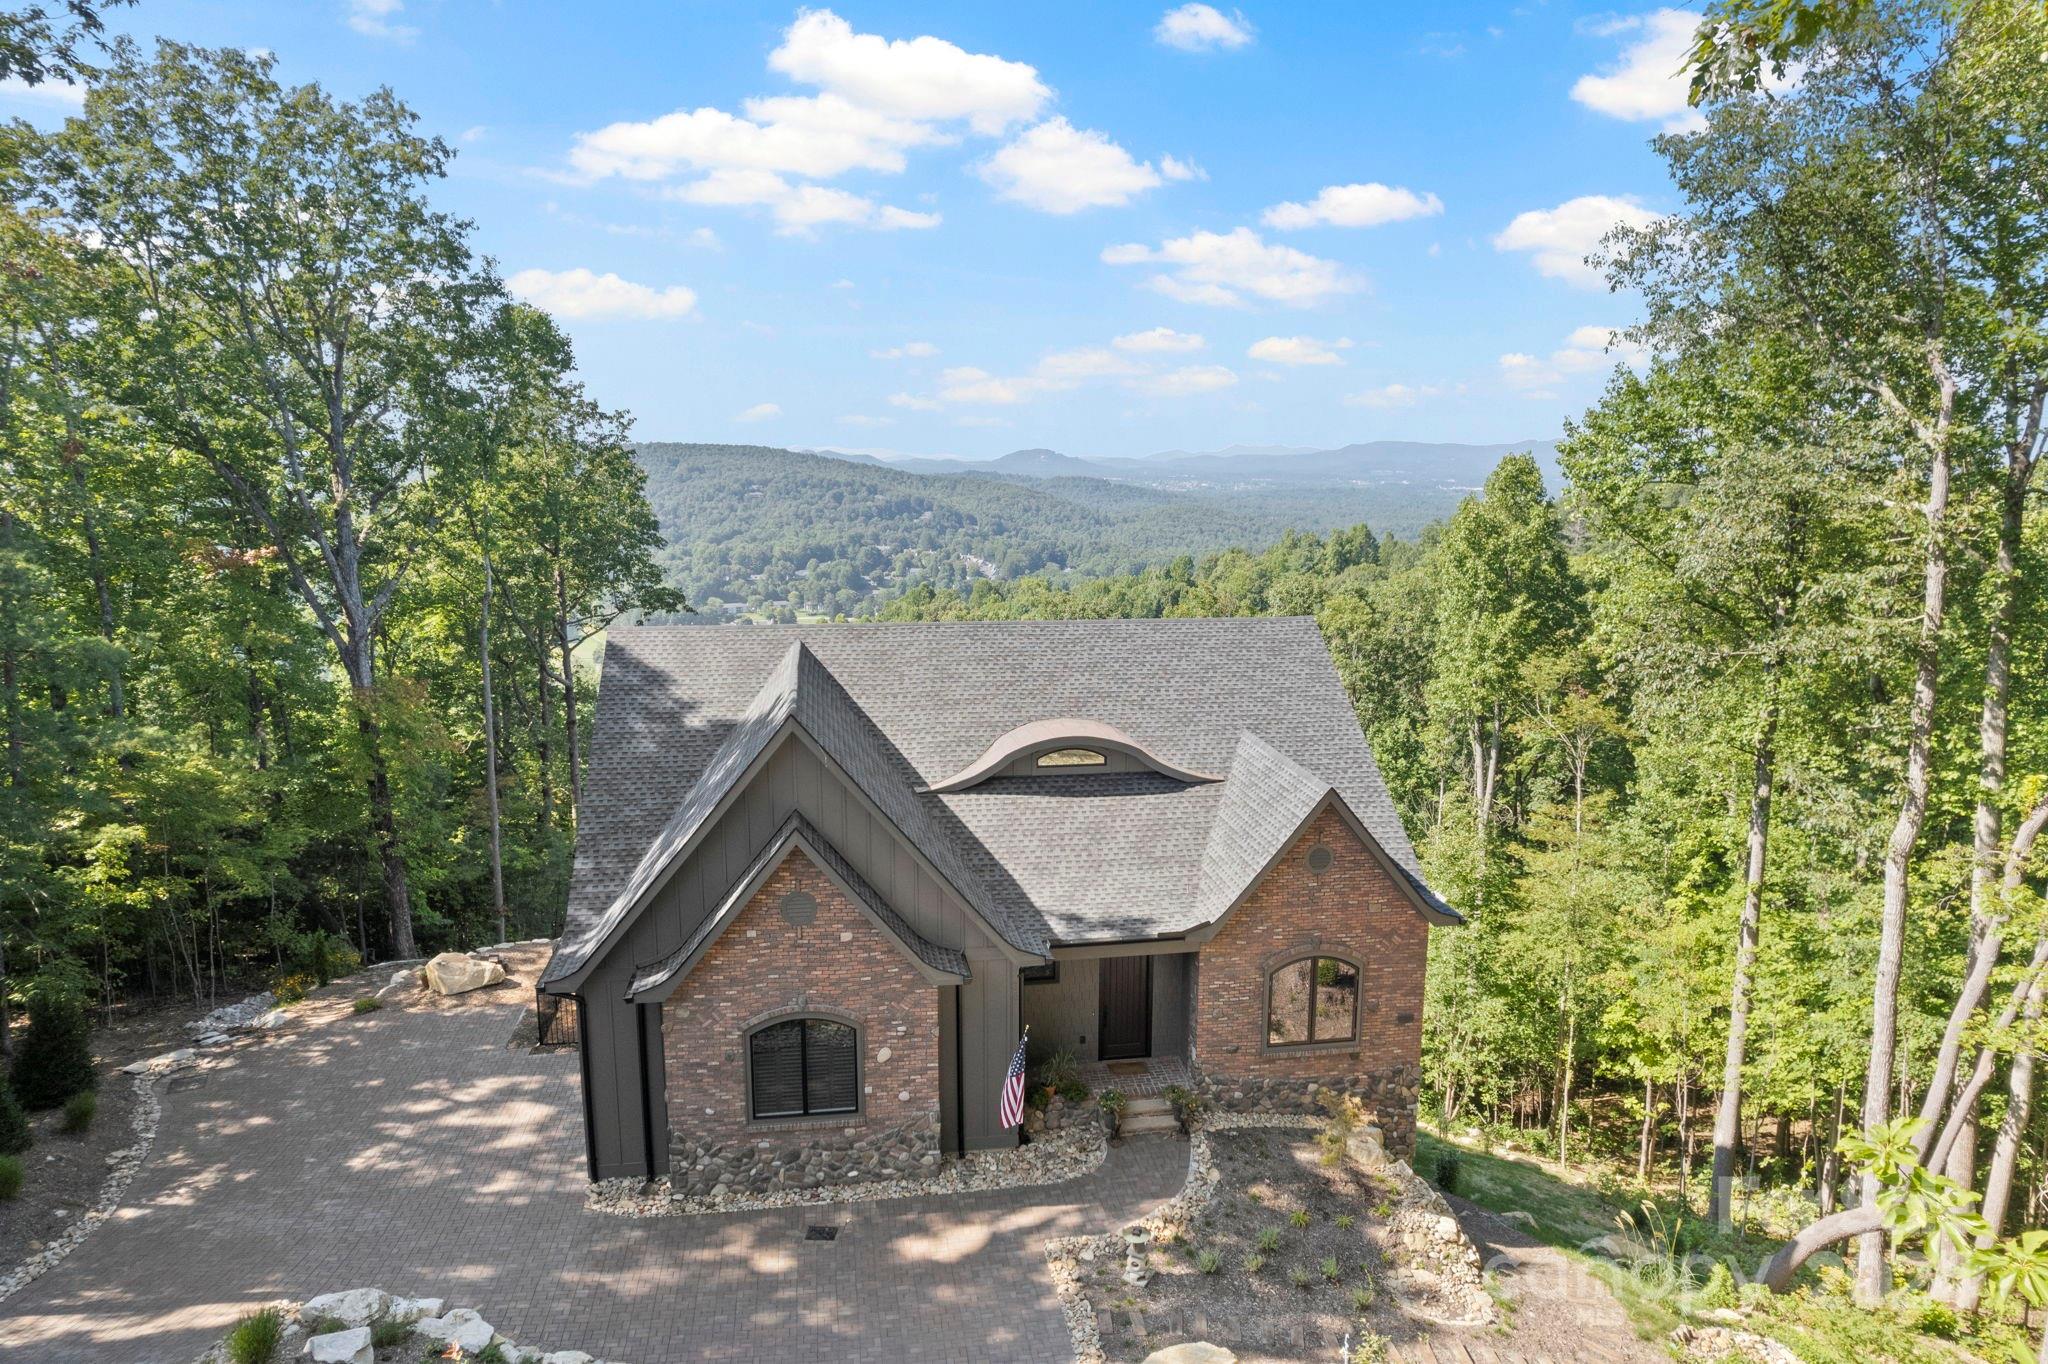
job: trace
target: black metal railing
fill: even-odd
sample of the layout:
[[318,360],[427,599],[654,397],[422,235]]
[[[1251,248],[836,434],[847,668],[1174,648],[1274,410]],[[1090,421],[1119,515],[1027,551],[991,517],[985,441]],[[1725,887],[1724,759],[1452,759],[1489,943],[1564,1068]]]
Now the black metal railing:
[[577,1000],[573,997],[551,995],[537,988],[536,997],[537,1031],[539,1044],[545,1046],[576,1046],[579,1041],[578,1013]]

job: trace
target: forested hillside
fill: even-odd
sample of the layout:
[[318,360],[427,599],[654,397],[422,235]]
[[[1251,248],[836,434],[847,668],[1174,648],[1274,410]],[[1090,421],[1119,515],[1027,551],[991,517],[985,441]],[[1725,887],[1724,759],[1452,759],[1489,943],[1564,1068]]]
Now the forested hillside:
[[744,614],[789,620],[869,613],[911,584],[963,590],[979,579],[1005,581],[1046,571],[1088,577],[1127,573],[1189,553],[1208,553],[1235,543],[1260,543],[1295,528],[1321,531],[1362,521],[1409,536],[1454,507],[1459,493],[1438,486],[1261,484],[1253,488],[1163,489],[1139,482],[1078,477],[1020,478],[980,474],[931,474],[765,447],[654,443],[636,447],[647,476],[647,496],[669,540],[661,557],[672,581],[707,618]]

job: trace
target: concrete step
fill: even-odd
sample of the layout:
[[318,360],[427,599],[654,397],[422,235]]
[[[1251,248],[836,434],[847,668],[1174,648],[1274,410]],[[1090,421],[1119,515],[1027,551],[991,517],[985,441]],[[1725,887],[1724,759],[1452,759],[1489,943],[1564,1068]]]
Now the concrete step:
[[1127,1112],[1119,1131],[1125,1136],[1141,1135],[1156,1132],[1172,1132],[1177,1130],[1178,1124],[1170,1112],[1164,1114],[1148,1113],[1133,1117]]
[[1172,1106],[1169,1100],[1160,1096],[1130,1097],[1125,1110],[1127,1120],[1132,1117],[1161,1114],[1171,1114]]

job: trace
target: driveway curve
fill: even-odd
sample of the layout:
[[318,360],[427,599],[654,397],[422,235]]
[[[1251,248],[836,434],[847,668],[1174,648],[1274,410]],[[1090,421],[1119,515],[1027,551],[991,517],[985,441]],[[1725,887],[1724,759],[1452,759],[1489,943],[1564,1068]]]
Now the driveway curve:
[[[166,1083],[157,1142],[119,1210],[67,1259],[0,1306],[0,1361],[42,1364],[187,1364],[244,1312],[267,1301],[365,1285],[469,1305],[518,1342],[640,1364],[730,1360],[831,1360],[833,1364],[1042,1361],[1069,1358],[1068,1335],[1040,1252],[1043,1239],[1115,1227],[1176,1193],[1185,1175],[1185,1145],[1133,1141],[1090,1176],[1055,1185],[990,1193],[636,1221],[584,1212],[581,1114],[574,1054],[533,1055],[506,1045],[532,995],[522,986],[354,1016],[341,998],[313,1002],[287,1031],[216,1054]],[[836,1241],[805,1241],[807,1223],[838,1224]],[[508,961],[517,979],[531,982],[539,953]]]

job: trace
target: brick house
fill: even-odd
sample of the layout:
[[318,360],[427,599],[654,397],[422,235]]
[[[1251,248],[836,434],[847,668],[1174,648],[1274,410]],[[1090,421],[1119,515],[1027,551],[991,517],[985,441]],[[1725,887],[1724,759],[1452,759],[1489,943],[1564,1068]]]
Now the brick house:
[[541,989],[578,1002],[589,1167],[594,1178],[669,1174],[680,1190],[838,1181],[928,1169],[947,1153],[1015,1144],[997,1115],[1000,1084],[1021,1031],[1090,1065],[1184,1074],[1223,1107],[1306,1109],[1321,1085],[1365,1095],[1395,1149],[1412,1146],[1428,928],[1459,919],[1428,887],[1313,621],[1272,618],[617,629],[608,639],[566,923]]

